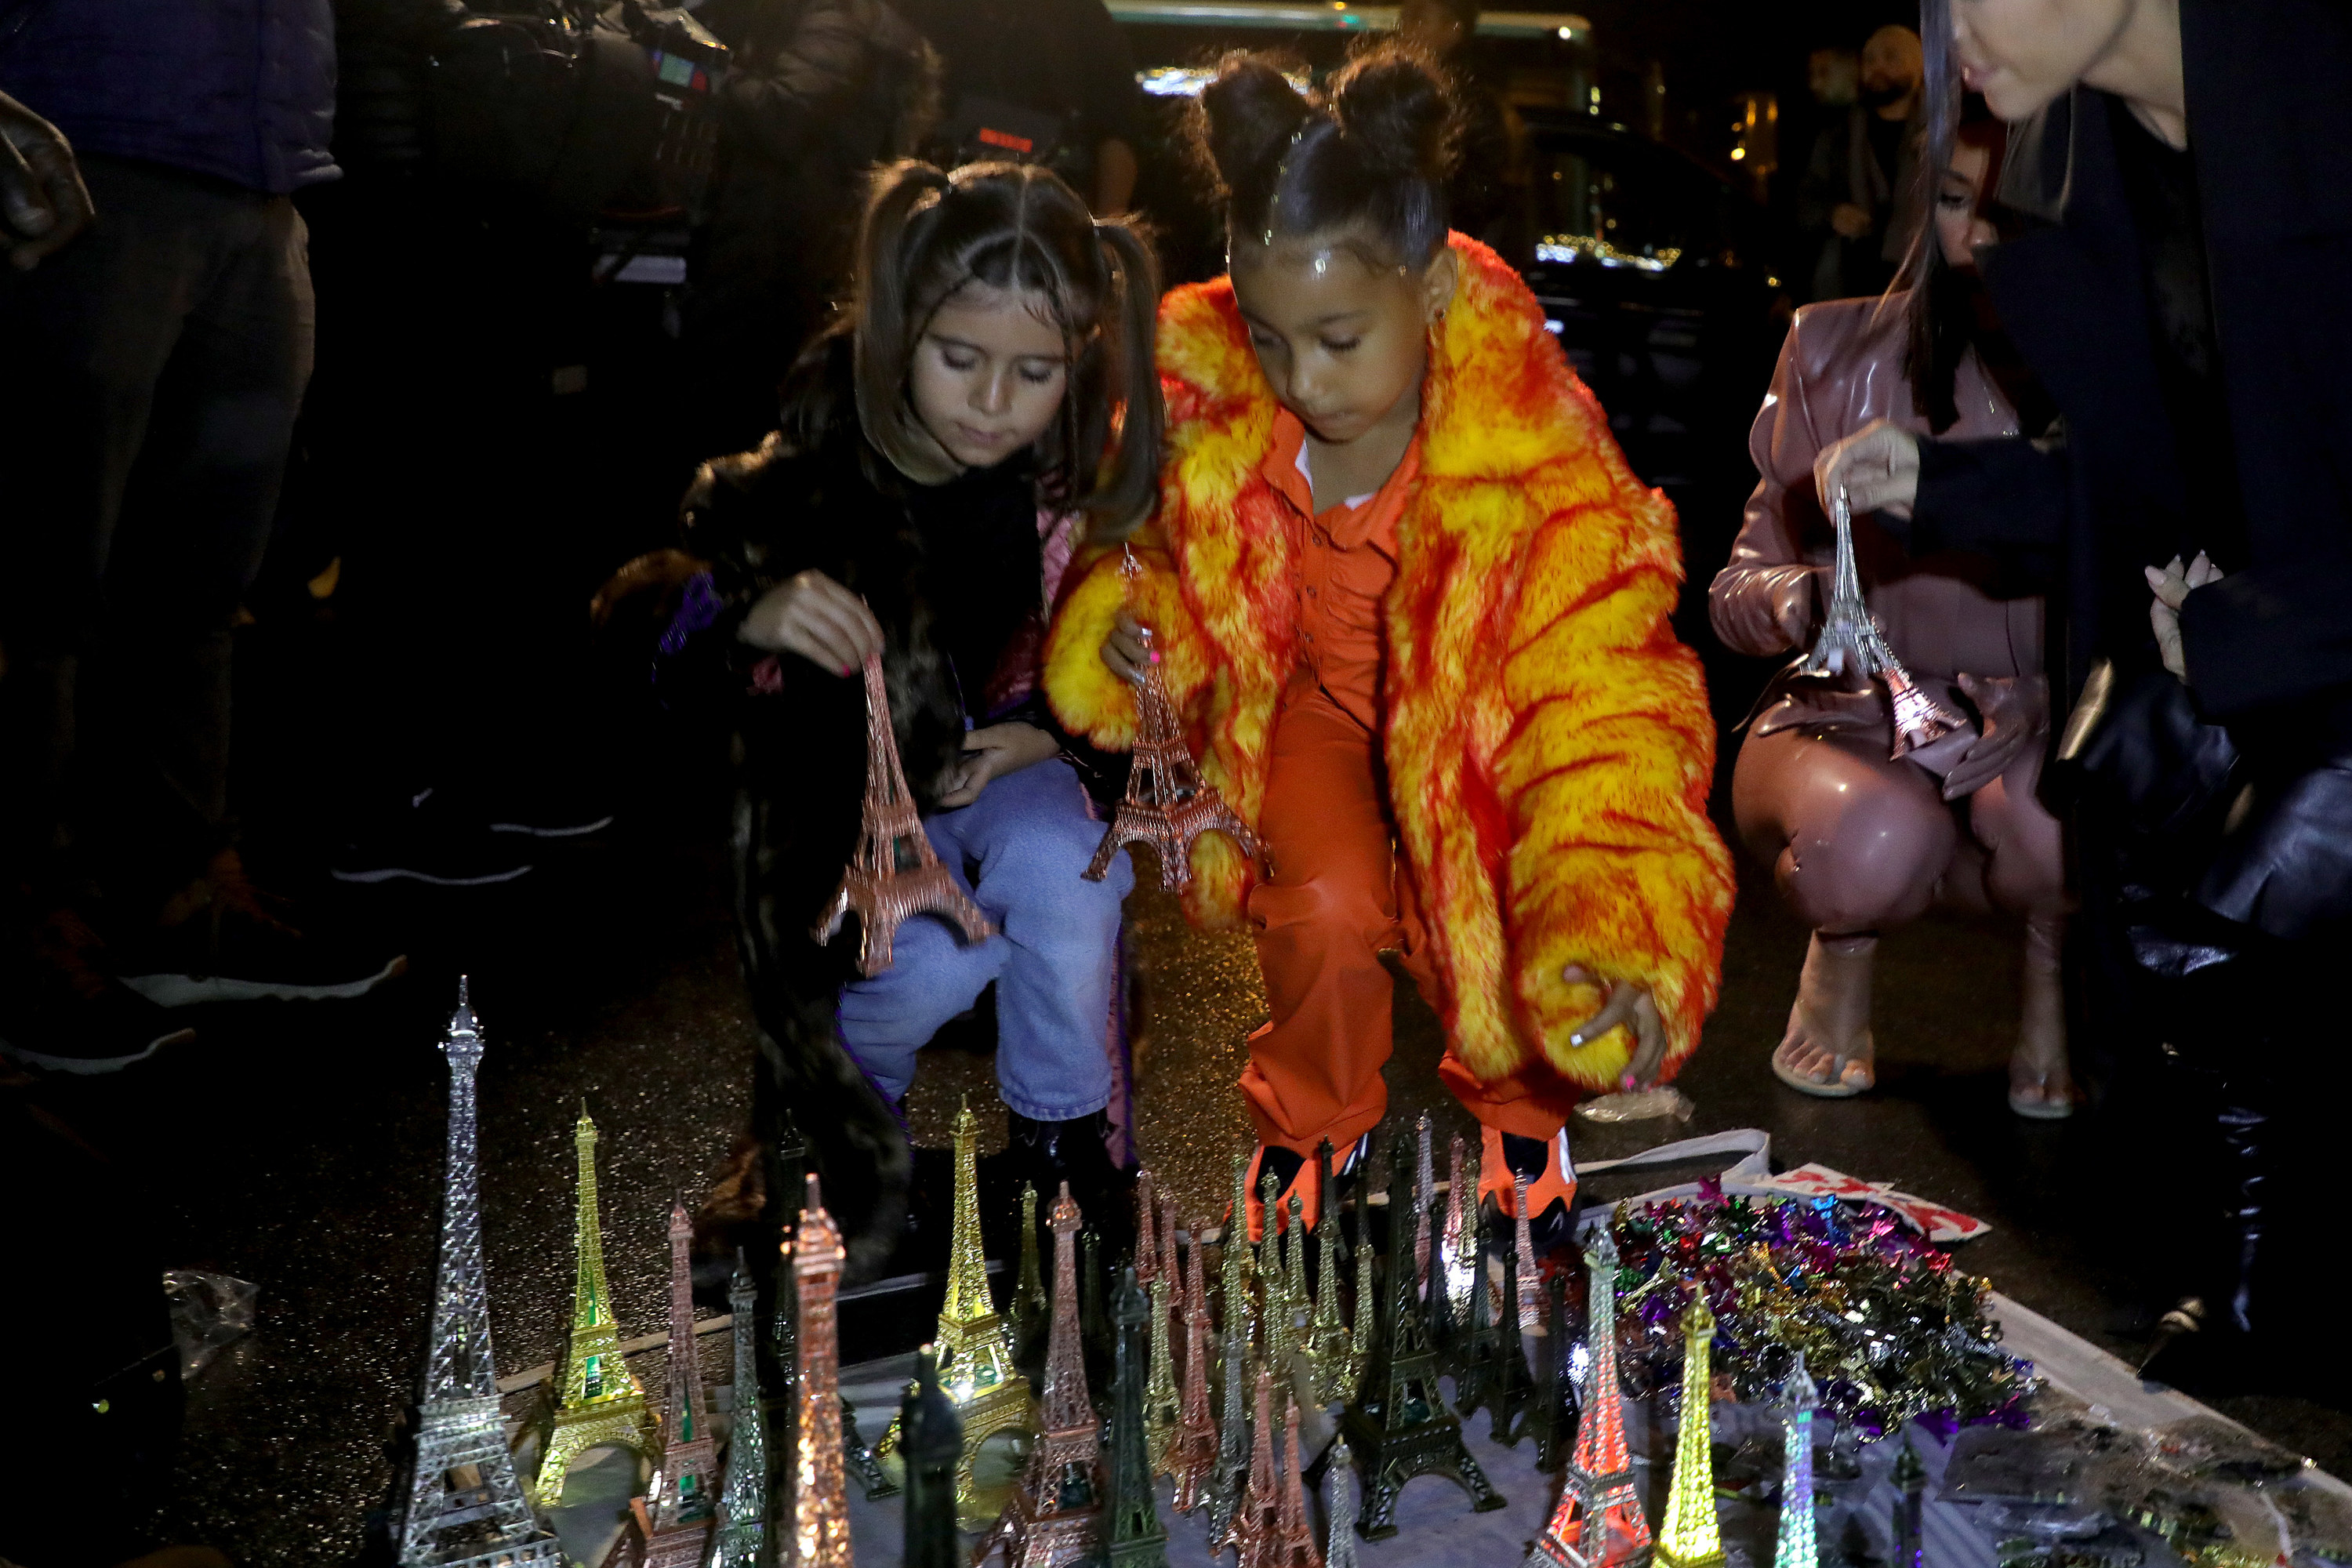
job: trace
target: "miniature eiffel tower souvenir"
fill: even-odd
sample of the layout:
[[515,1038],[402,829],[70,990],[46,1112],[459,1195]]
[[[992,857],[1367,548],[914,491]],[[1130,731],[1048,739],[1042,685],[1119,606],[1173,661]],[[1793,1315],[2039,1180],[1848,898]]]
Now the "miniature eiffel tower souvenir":
[[518,1568],[558,1568],[563,1560],[559,1542],[535,1521],[524,1497],[502,1429],[480,1243],[478,1163],[477,1079],[483,1043],[462,976],[457,1004],[442,1047],[450,1072],[444,1204],[427,1365],[423,1382],[416,1455],[397,1544],[400,1568],[488,1568],[496,1563]]
[[924,913],[935,914],[974,943],[994,934],[995,929],[936,857],[919,820],[902,772],[878,654],[867,656],[864,670],[867,706],[867,779],[859,838],[840,885],[811,934],[820,945],[829,943],[849,914],[856,913],[860,923],[859,971],[869,979],[891,966],[895,931],[907,919]]
[[1253,1437],[1245,1483],[1238,1504],[1223,1531],[1211,1538],[1212,1557],[1234,1551],[1240,1568],[1260,1568],[1264,1549],[1272,1538],[1280,1501],[1273,1453],[1272,1399],[1273,1375],[1264,1367],[1256,1372],[1253,1397]]
[[917,1376],[899,1411],[900,1448],[906,1469],[903,1568],[965,1568],[957,1530],[956,1472],[962,1459],[961,1424],[954,1404],[939,1384],[932,1347],[926,1344],[919,1354]]
[[1255,1337],[1255,1314],[1251,1300],[1251,1257],[1247,1233],[1246,1175],[1250,1152],[1245,1146],[1235,1154],[1232,1167],[1232,1194],[1230,1211],[1222,1235],[1221,1295],[1224,1331],[1229,1333],[1238,1325],[1245,1340]]
[[[1222,831],[1252,860],[1260,853],[1255,835],[1229,807],[1214,786],[1203,779],[1187,744],[1158,667],[1153,662],[1136,683],[1137,729],[1128,790],[1084,877],[1102,881],[1117,851],[1132,842],[1152,845],[1160,858],[1163,888],[1170,892],[1181,891],[1192,880],[1191,853],[1193,843],[1204,831]],[[1130,550],[1120,570],[1131,582],[1141,571]],[[1148,627],[1142,634],[1148,644],[1152,637]]]
[[1325,1405],[1342,1398],[1350,1391],[1351,1347],[1349,1331],[1340,1313],[1340,1286],[1337,1246],[1339,1225],[1337,1211],[1327,1205],[1314,1232],[1318,1248],[1318,1285],[1306,1343],[1314,1400]]
[[769,1555],[770,1480],[755,1344],[755,1285],[740,1252],[729,1299],[733,1319],[734,1360],[731,1419],[719,1517],[709,1568],[763,1568]]
[[1065,1183],[1049,1217],[1055,1238],[1053,1316],[1039,1415],[1042,1429],[1031,1454],[1027,1471],[1005,1509],[978,1545],[971,1562],[977,1568],[1002,1552],[1008,1568],[1061,1568],[1092,1555],[1102,1521],[1103,1497],[1099,1473],[1100,1427],[1087,1393],[1077,1320],[1076,1238],[1081,1215]]
[[1793,668],[1797,678],[1825,682],[1858,683],[1876,679],[1888,693],[1895,736],[1892,756],[1897,760],[1965,727],[1966,719],[1923,689],[1893,653],[1869,610],[1859,584],[1847,493],[1842,486],[1832,499],[1832,513],[1835,547],[1832,593],[1814,647]]
[[1172,1470],[1172,1446],[1181,1415],[1170,1325],[1172,1313],[1170,1270],[1164,1269],[1154,1280],[1148,1298],[1149,1371],[1141,1405],[1142,1426],[1150,1472],[1153,1476]]
[[[1513,1447],[1527,1434],[1521,1417],[1530,1414],[1539,1401],[1525,1351],[1525,1336],[1546,1324],[1540,1313],[1530,1315],[1520,1305],[1524,1298],[1519,1289],[1521,1261],[1515,1247],[1504,1254],[1502,1261],[1502,1315],[1495,1330],[1491,1373],[1493,1381],[1487,1401],[1490,1411],[1489,1438]],[[1544,1452],[1539,1442],[1538,1468],[1544,1468]],[[1548,1352],[1556,1341],[1546,1338],[1543,1353]],[[1537,1300],[1544,1300],[1539,1287]]]
[[[1377,1258],[1370,1238],[1369,1202],[1360,1200],[1358,1210],[1360,1228],[1356,1255],[1356,1280],[1354,1310],[1350,1326],[1347,1388],[1353,1395],[1369,1373],[1380,1311],[1380,1297],[1375,1283]],[[1368,1197],[1369,1188],[1361,1189]]]
[[1458,1420],[1448,1407],[1438,1381],[1436,1360],[1414,1288],[1410,1234],[1403,1222],[1410,1189],[1399,1172],[1391,1178],[1391,1282],[1384,1293],[1384,1311],[1369,1368],[1356,1401],[1348,1406],[1342,1424],[1353,1448],[1364,1457],[1365,1497],[1357,1529],[1369,1541],[1396,1533],[1392,1514],[1402,1485],[1418,1476],[1434,1474],[1452,1478],[1468,1492],[1477,1512],[1506,1507],[1465,1445]]
[[1353,1521],[1358,1510],[1356,1479],[1351,1454],[1343,1435],[1336,1438],[1326,1458],[1324,1489],[1326,1521],[1326,1541],[1323,1568],[1358,1568],[1359,1559]]
[[1425,1292],[1430,1271],[1432,1250],[1432,1210],[1435,1201],[1432,1121],[1425,1110],[1416,1120],[1416,1158],[1414,1188],[1413,1248],[1415,1292]]
[[1466,1423],[1481,1405],[1490,1403],[1496,1387],[1496,1361],[1502,1335],[1495,1319],[1495,1292],[1486,1287],[1487,1223],[1482,1207],[1473,1211],[1475,1287],[1469,1293],[1459,1371],[1456,1375],[1454,1406],[1458,1418]]
[[1311,1332],[1311,1302],[1306,1264],[1308,1236],[1303,1221],[1303,1200],[1295,1184],[1287,1199],[1285,1281],[1286,1309],[1290,1314],[1290,1341],[1295,1357],[1307,1352]]
[[1562,1496],[1542,1537],[1533,1545],[1527,1562],[1550,1568],[1645,1568],[1652,1556],[1652,1540],[1634,1484],[1633,1466],[1622,1426],[1622,1396],[1618,1379],[1615,1279],[1619,1258],[1610,1229],[1604,1224],[1587,1259],[1591,1279],[1589,1300],[1590,1384]]
[[1443,1238],[1443,1254],[1448,1262],[1448,1288],[1454,1317],[1458,1323],[1468,1321],[1476,1242],[1475,1218],[1478,1210],[1476,1163],[1469,1155],[1464,1137],[1454,1133],[1450,1142],[1448,1195]]
[[1820,1557],[1816,1534],[1812,1420],[1818,1404],[1817,1390],[1800,1352],[1783,1387],[1788,1399],[1784,1447],[1784,1468],[1773,1568],[1819,1568]]
[[861,1488],[867,1501],[880,1500],[898,1494],[900,1488],[890,1480],[880,1464],[875,1449],[863,1437],[856,1416],[856,1407],[853,1402],[842,1397],[839,1401],[844,1459]]
[[1922,1501],[1926,1474],[1922,1462],[1906,1436],[1898,1439],[1900,1445],[1890,1474],[1896,1495],[1893,1510],[1892,1554],[1887,1568],[1923,1568]]
[[[1165,1568],[1167,1533],[1157,1519],[1153,1479],[1155,1472],[1148,1452],[1144,1353],[1148,1318],[1150,1337],[1164,1339],[1167,1319],[1145,1300],[1132,1268],[1125,1270],[1114,1315],[1116,1332],[1113,1411],[1103,1564],[1108,1568]],[[1164,1294],[1171,1282],[1164,1272],[1153,1289]]]
[[698,1363],[690,1274],[691,1219],[683,1199],[674,1202],[668,1229],[672,1258],[668,1374],[667,1429],[654,1496],[648,1500],[651,1527],[643,1561],[644,1568],[700,1568],[714,1524],[718,1468],[715,1436],[709,1427]]
[[[1453,1316],[1446,1258],[1441,1249],[1433,1258],[1433,1264],[1426,1276],[1423,1303],[1425,1330],[1441,1376],[1458,1376],[1461,1366],[1461,1343],[1456,1323]],[[1433,1220],[1437,1206],[1433,1201]]]
[[1685,1350],[1678,1436],[1666,1515],[1656,1542],[1656,1561],[1666,1568],[1715,1568],[1725,1562],[1717,1515],[1713,1468],[1710,1413],[1712,1394],[1711,1343],[1716,1321],[1705,1300],[1703,1289],[1695,1284],[1691,1304],[1684,1315]]
[[660,1462],[654,1419],[643,1389],[625,1362],[605,1283],[594,1160],[597,1131],[584,1107],[573,1131],[578,1167],[575,1230],[575,1305],[560,1400],[551,1423],[533,1489],[541,1508],[559,1504],[572,1464],[590,1448],[610,1446],[626,1447],[650,1467]]
[[1261,1356],[1276,1376],[1287,1383],[1295,1344],[1295,1311],[1287,1295],[1287,1275],[1281,1259],[1278,1205],[1276,1201],[1276,1179],[1269,1172],[1260,1183],[1265,1218],[1255,1272],[1260,1282]]
[[1523,1322],[1537,1320],[1541,1310],[1541,1265],[1532,1241],[1529,1208],[1529,1179],[1522,1173],[1513,1172],[1514,1215],[1514,1250],[1517,1262],[1518,1321]]
[[1174,1508],[1190,1514],[1206,1500],[1213,1485],[1218,1452],[1217,1434],[1211,1413],[1208,1385],[1208,1320],[1202,1237],[1204,1222],[1196,1216],[1190,1230],[1194,1241],[1187,1256],[1187,1310],[1183,1315],[1186,1339],[1181,1415],[1165,1466],[1174,1478]]
[[1218,1428],[1218,1446],[1209,1498],[1209,1539],[1213,1542],[1224,1539],[1239,1509],[1251,1451],[1245,1390],[1251,1379],[1246,1332],[1230,1321],[1223,1339],[1222,1419]]
[[1265,1568],[1322,1568],[1322,1555],[1316,1546],[1305,1500],[1301,1458],[1301,1415],[1295,1397],[1286,1401],[1282,1472],[1273,1539],[1261,1560]]
[[1138,1169],[1134,1194],[1137,1223],[1134,1262],[1139,1284],[1147,1290],[1158,1276],[1160,1258],[1155,1234],[1157,1213],[1156,1177],[1148,1166]]
[[[966,1100],[954,1123],[955,1183],[949,1279],[935,1332],[940,1378],[963,1423],[964,1455],[957,1474],[958,1504],[967,1523],[985,1522],[985,1512],[974,1491],[973,1462],[982,1446],[999,1432],[1029,1428],[1034,1415],[1027,1382],[1014,1368],[1009,1327],[996,1311],[990,1293],[977,1210],[977,1124]],[[884,1455],[894,1450],[901,1436],[895,1418],[877,1449]]]
[[800,1323],[800,1375],[797,1381],[796,1463],[792,1560],[797,1568],[852,1568],[845,1458],[838,1382],[838,1329],[835,1300],[845,1257],[839,1233],[823,1205],[816,1175],[807,1176],[807,1201],[794,1233],[792,1256]]
[[[1160,1249],[1160,1275],[1169,1282],[1171,1310],[1181,1311],[1184,1300],[1178,1237],[1180,1226],[1174,1197],[1163,1189],[1159,1194],[1160,1219],[1158,1232]],[[1171,1321],[1171,1335],[1181,1331],[1178,1326]]]
[[1538,1321],[1547,1329],[1538,1353],[1534,1394],[1522,1432],[1534,1439],[1534,1461],[1538,1470],[1551,1471],[1574,1430],[1580,1399],[1574,1381],[1564,1369],[1576,1355],[1591,1356],[1587,1346],[1570,1347],[1567,1336],[1566,1281],[1556,1276],[1546,1282],[1544,1316]]
[[1050,1308],[1044,1287],[1036,1224],[1037,1195],[1033,1184],[1023,1184],[1019,1272],[1009,1315],[1016,1362],[1027,1365],[1041,1351],[1049,1322]]

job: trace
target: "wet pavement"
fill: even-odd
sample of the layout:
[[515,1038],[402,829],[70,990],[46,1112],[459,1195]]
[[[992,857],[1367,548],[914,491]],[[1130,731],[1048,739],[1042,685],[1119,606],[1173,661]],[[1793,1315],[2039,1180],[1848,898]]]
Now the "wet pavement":
[[[572,1304],[572,1127],[584,1104],[598,1124],[604,1259],[624,1337],[666,1329],[667,1214],[673,1194],[696,1187],[745,1121],[753,1037],[736,970],[724,890],[724,805],[698,765],[664,770],[607,840],[544,860],[532,875],[501,889],[426,896],[374,892],[335,909],[348,925],[403,934],[414,971],[380,996],[357,1005],[257,1006],[199,1016],[204,1037],[135,1073],[44,1085],[34,1098],[115,1161],[173,1266],[216,1269],[259,1284],[257,1328],[191,1383],[180,1493],[167,1530],[253,1564],[334,1564],[354,1555],[396,1481],[388,1443],[421,1369],[442,1172],[446,1071],[436,1043],[464,969],[488,1042],[479,1086],[483,1228],[499,1365],[510,1373],[559,1354]],[[1751,880],[1729,933],[1722,1003],[1682,1084],[1697,1106],[1693,1122],[1576,1131],[1581,1155],[1602,1158],[1687,1132],[1765,1128],[1782,1163],[1818,1161],[1984,1217],[1993,1229],[1959,1256],[2004,1292],[2097,1343],[2129,1353],[2158,1285],[2138,1249],[2162,1245],[2145,1203],[2161,1190],[2162,1159],[2129,1124],[2024,1122],[2005,1110],[2003,1067],[2016,996],[2017,942],[2003,925],[1935,916],[1885,940],[1876,1016],[1881,1089],[1856,1101],[1815,1101],[1776,1084],[1766,1064],[1790,1001],[1806,934]],[[1129,908],[1153,1009],[1136,1097],[1144,1154],[1187,1209],[1220,1209],[1243,1121],[1231,1084],[1264,1005],[1245,942],[1186,931],[1170,900],[1149,889]],[[1401,985],[1391,1114],[1433,1113],[1441,1137],[1473,1125],[1439,1086],[1434,1018]],[[2221,1400],[2225,1411],[2340,1475],[2352,1475],[2352,1418],[2305,1400]],[[960,1095],[990,1105],[991,1065],[983,1056],[947,1049],[929,1056],[908,1106],[919,1140],[943,1144]],[[1002,1114],[984,1121],[984,1142],[1002,1141]],[[658,1356],[639,1371],[660,1396]]]

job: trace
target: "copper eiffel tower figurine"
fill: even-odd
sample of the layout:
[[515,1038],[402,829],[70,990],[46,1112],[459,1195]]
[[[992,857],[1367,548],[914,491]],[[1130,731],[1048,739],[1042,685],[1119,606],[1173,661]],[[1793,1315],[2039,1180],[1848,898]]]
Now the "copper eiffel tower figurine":
[[868,716],[868,774],[860,836],[840,885],[811,933],[818,944],[829,943],[848,914],[855,912],[860,920],[859,972],[870,979],[891,966],[895,931],[905,920],[920,913],[933,913],[961,931],[966,942],[977,942],[994,933],[994,928],[939,861],[921,826],[901,769],[878,654],[867,657],[864,668]]
[[651,1513],[653,1527],[643,1557],[644,1568],[701,1568],[714,1524],[719,1469],[715,1437],[709,1426],[697,1353],[689,1268],[692,1224],[683,1198],[674,1202],[668,1227],[672,1256],[667,1431]]
[[[1259,853],[1257,840],[1213,785],[1204,780],[1187,744],[1156,664],[1150,664],[1135,686],[1138,722],[1129,788],[1084,877],[1102,881],[1117,851],[1133,841],[1150,844],[1159,854],[1163,888],[1171,892],[1183,889],[1192,880],[1190,855],[1193,842],[1205,831],[1223,831],[1253,860]],[[1120,570],[1130,581],[1141,571],[1130,549]],[[1142,634],[1148,644],[1152,635],[1147,627]]]
[[838,1230],[822,1203],[817,1175],[806,1175],[806,1200],[791,1245],[791,1268],[797,1295],[800,1364],[796,1385],[796,1431],[792,1562],[799,1568],[851,1568],[852,1557],[846,1503],[846,1477],[838,1381],[838,1328],[835,1299],[845,1255]]
[[1079,1339],[1076,1259],[1080,1212],[1065,1182],[1049,1217],[1055,1238],[1053,1318],[1039,1412],[1041,1431],[1030,1457],[1028,1471],[1005,1509],[975,1550],[971,1561],[975,1568],[1001,1552],[1009,1568],[1057,1568],[1084,1560],[1096,1551],[1104,1512],[1100,1468],[1099,1425],[1088,1394]]
[[1181,1418],[1169,1449],[1167,1467],[1175,1479],[1174,1507],[1181,1512],[1190,1513],[1207,1499],[1217,1460],[1218,1435],[1211,1415],[1207,1372],[1208,1315],[1202,1237],[1206,1222],[1196,1215],[1190,1229],[1195,1242],[1188,1253],[1186,1305],[1184,1312],[1185,1351]]
[[1234,1551],[1239,1568],[1259,1568],[1264,1552],[1272,1540],[1280,1501],[1274,1468],[1272,1419],[1271,1415],[1273,1375],[1263,1366],[1256,1371],[1254,1395],[1253,1443],[1245,1484],[1240,1500],[1222,1532],[1211,1538],[1212,1557]]

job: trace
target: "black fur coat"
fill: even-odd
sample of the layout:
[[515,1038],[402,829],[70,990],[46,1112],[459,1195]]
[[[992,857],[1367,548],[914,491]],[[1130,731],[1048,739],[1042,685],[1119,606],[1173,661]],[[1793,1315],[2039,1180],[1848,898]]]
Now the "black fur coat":
[[780,1173],[773,1152],[788,1116],[808,1143],[828,1208],[844,1231],[851,1279],[868,1276],[887,1258],[905,1223],[913,1158],[898,1112],[844,1047],[835,1024],[839,989],[855,976],[856,933],[847,930],[822,947],[809,934],[855,847],[866,767],[864,686],[789,653],[768,657],[734,636],[744,613],[760,595],[805,569],[820,570],[865,597],[886,632],[885,675],[903,768],[920,811],[934,810],[943,773],[961,751],[967,725],[1021,719],[1058,734],[1040,698],[992,712],[986,694],[1036,642],[1045,612],[1034,479],[1022,458],[929,488],[905,479],[865,439],[849,407],[845,340],[824,365],[835,386],[798,440],[774,434],[757,450],[706,464],[683,504],[684,547],[710,564],[719,613],[679,658],[696,668],[694,684],[727,693],[738,781],[732,833],[740,950],[762,1041],[753,1113],[772,1211]]

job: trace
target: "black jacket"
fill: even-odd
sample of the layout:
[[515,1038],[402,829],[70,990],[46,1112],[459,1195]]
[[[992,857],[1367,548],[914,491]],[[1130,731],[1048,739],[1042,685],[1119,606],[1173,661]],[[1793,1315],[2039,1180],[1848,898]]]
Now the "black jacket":
[[[753,1130],[772,1152],[787,1112],[809,1142],[829,1208],[843,1226],[853,1277],[887,1259],[903,1226],[912,1161],[898,1116],[842,1046],[835,1022],[839,991],[855,974],[856,931],[820,947],[810,930],[837,886],[859,830],[866,763],[864,687],[792,654],[766,656],[734,636],[745,611],[765,590],[814,567],[863,595],[886,631],[885,672],[903,770],[920,811],[933,810],[942,772],[961,751],[967,726],[1018,719],[1059,734],[1040,696],[993,706],[988,696],[1003,665],[1042,647],[1043,604],[1036,483],[1020,459],[930,488],[904,479],[862,436],[848,395],[848,339],[835,337],[822,365],[818,413],[795,437],[775,433],[758,450],[706,464],[682,505],[685,548],[709,563],[719,611],[679,655],[696,685],[719,691],[730,710],[739,776],[733,841],[740,953],[762,1039]],[[1081,754],[1082,772],[1101,767],[1092,754]]]
[[[2352,131],[2342,108],[2352,81],[2352,13],[2328,0],[2182,0],[2187,103],[2236,482],[2245,517],[2247,562],[2222,582],[2190,594],[2182,622],[2191,689],[2208,719],[2230,722],[2321,702],[2336,707],[2352,689]],[[2048,111],[2033,175],[2064,198],[2054,223],[1982,252],[1982,269],[2002,321],[2063,412],[2063,439],[1926,444],[1915,521],[1892,526],[1916,554],[1945,547],[1990,552],[2011,563],[2018,590],[2053,593],[2065,628],[2050,654],[2053,685],[2071,697],[2103,656],[2131,668],[2154,663],[2142,564],[2161,564],[2179,534],[2150,521],[2183,511],[2182,468],[2157,381],[2141,258],[2104,95],[2083,89]]]

